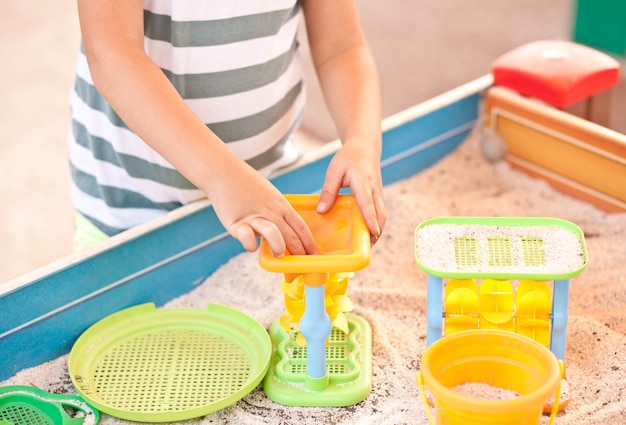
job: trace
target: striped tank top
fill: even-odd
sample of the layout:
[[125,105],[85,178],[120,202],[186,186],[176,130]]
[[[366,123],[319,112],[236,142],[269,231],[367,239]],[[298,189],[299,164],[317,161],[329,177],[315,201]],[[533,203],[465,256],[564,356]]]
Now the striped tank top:
[[[297,32],[300,15],[299,0],[144,0],[144,41],[146,53],[162,70],[189,106],[237,155],[267,177],[274,171],[295,161],[299,155],[290,138],[301,118],[305,102],[302,69],[298,54]],[[75,84],[70,97],[72,124],[68,139],[71,176],[71,197],[76,209],[107,235],[113,235],[205,196],[166,161],[131,131],[94,87],[84,52],[80,48]]]

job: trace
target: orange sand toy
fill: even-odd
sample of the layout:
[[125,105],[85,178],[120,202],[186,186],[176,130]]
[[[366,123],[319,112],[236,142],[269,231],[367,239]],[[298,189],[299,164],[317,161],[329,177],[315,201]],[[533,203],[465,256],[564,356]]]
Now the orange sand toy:
[[259,262],[264,269],[284,273],[284,281],[281,288],[284,294],[287,314],[272,325],[270,332],[275,352],[263,386],[269,398],[281,404],[311,406],[343,406],[355,404],[363,400],[371,390],[371,329],[365,320],[349,312],[353,306],[346,294],[349,273],[365,268],[370,261],[370,235],[354,196],[340,195],[332,209],[323,215],[316,212],[319,195],[287,195],[287,199],[304,219],[313,233],[319,253],[315,255],[293,255],[286,253],[281,259],[274,256],[265,240],[261,241]]
[[[311,229],[320,253],[316,255],[292,255],[288,253],[282,258],[274,257],[266,241],[261,241],[259,264],[265,269],[284,273],[307,274],[307,285],[318,286],[320,282],[316,279],[316,275],[334,272],[356,271],[368,267],[370,258],[370,249],[369,232],[359,210],[354,197],[350,195],[340,195],[335,205],[329,212],[322,214],[315,212],[320,195],[286,195],[287,199],[303,218]],[[322,285],[326,280],[321,280]]]

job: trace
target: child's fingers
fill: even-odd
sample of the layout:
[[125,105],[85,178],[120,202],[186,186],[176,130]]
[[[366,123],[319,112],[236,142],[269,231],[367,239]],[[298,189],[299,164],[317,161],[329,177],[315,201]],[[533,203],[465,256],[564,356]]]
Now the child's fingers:
[[303,218],[299,214],[295,212],[291,214],[288,214],[285,218],[285,223],[287,224],[287,228],[283,233],[288,251],[292,254],[296,255],[317,254],[318,249],[314,238],[311,231]]
[[257,237],[260,236],[266,240],[274,256],[281,257],[284,255],[286,249],[285,242],[281,233],[275,224],[265,219],[257,217],[252,219],[248,222],[239,222],[231,232],[231,233],[243,246],[248,252],[255,252],[258,247]]
[[386,221],[386,215],[383,198],[382,184],[371,182],[367,179],[354,180],[354,184],[351,187],[362,215],[370,233],[370,241],[373,246],[377,242],[381,235]]
[[287,248],[283,235],[276,224],[264,218],[258,217],[250,220],[250,225],[256,234],[264,238],[268,244],[274,256],[279,258],[283,256]]
[[244,223],[240,223],[233,229],[232,229],[231,233],[243,246],[247,251],[252,252],[257,251],[258,245],[257,238],[255,232],[251,227]]
[[317,212],[323,214],[329,211],[333,207],[342,184],[342,175],[337,175],[332,168],[329,168],[324,181],[317,207]]
[[369,226],[372,226],[376,229],[377,228],[376,232],[371,234],[371,244],[374,245],[378,240],[382,234],[387,219],[386,214],[382,192],[382,188],[380,191],[375,191],[373,194],[374,207],[375,211],[375,216],[371,224],[367,225],[371,229],[373,228]]

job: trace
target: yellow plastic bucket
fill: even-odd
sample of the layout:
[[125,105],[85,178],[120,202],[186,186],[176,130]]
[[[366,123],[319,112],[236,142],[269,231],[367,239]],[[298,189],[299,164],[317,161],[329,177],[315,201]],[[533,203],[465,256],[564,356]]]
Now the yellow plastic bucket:
[[[539,423],[545,403],[554,395],[555,400],[550,422],[554,422],[560,394],[560,385],[564,372],[564,366],[549,349],[528,337],[503,330],[468,330],[443,337],[431,345],[425,352],[421,361],[421,370],[416,375],[422,400],[431,423],[438,425],[527,425]],[[493,400],[467,396],[451,390],[457,385],[466,383],[484,383],[491,386],[516,392],[520,396],[510,399]],[[434,406],[434,418],[427,402],[424,387],[430,392]]]

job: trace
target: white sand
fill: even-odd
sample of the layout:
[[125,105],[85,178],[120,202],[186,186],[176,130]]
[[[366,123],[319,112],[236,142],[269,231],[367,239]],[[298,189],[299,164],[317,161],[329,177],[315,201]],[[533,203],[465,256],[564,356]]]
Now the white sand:
[[[561,218],[574,222],[585,232],[589,257],[588,266],[582,274],[572,280],[566,357],[570,402],[567,409],[558,415],[556,425],[626,424],[626,406],[626,214],[608,214],[557,192],[541,181],[531,179],[513,170],[503,162],[492,166],[480,156],[476,137],[470,137],[459,149],[439,163],[416,176],[385,188],[389,221],[382,237],[373,251],[371,265],[352,278],[348,292],[355,302],[355,313],[368,320],[373,330],[373,391],[367,399],[357,405],[344,408],[313,408],[287,407],[271,402],[259,388],[233,406],[205,417],[182,422],[186,424],[428,424],[414,378],[425,346],[426,326],[426,274],[417,267],[414,257],[414,230],[422,220],[442,216],[537,216]],[[167,307],[191,306],[201,308],[210,302],[227,304],[250,315],[267,327],[283,313],[282,297],[279,292],[280,276],[263,270],[258,265],[258,255],[246,253],[235,257],[190,294],[172,301]],[[21,372],[3,384],[25,384],[60,393],[74,392],[67,373],[65,356],[47,364]],[[101,424],[122,424],[128,423],[103,414]]]
[[458,394],[474,398],[490,400],[506,400],[513,399],[520,396],[518,393],[484,383],[476,382],[470,382],[462,384],[456,385],[450,389]]

